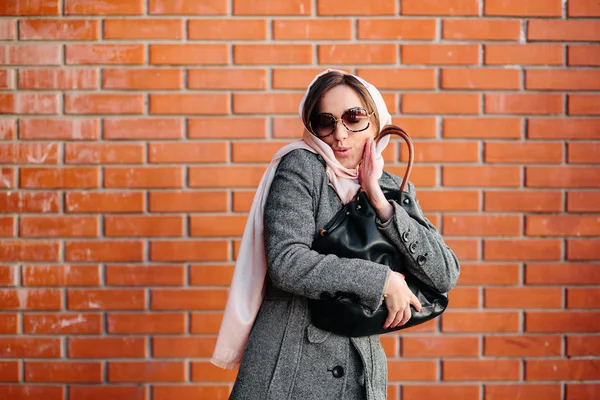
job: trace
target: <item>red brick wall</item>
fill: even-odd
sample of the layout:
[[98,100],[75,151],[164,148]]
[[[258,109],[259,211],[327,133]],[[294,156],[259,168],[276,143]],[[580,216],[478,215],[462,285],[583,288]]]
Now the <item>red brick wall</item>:
[[[0,5],[0,383],[1,399],[88,400],[225,399],[235,374],[209,365],[234,258],[254,190],[273,152],[301,134],[296,112],[303,90],[315,73],[327,67],[347,68],[379,86],[396,121],[413,135],[418,159],[413,177],[423,207],[462,261],[460,285],[450,293],[451,309],[438,321],[383,339],[389,358],[389,398],[408,400],[434,398],[472,400],[525,399],[600,399],[600,69],[600,1],[594,0],[30,0],[3,0]],[[396,141],[386,153],[389,169],[402,174],[405,155]]]

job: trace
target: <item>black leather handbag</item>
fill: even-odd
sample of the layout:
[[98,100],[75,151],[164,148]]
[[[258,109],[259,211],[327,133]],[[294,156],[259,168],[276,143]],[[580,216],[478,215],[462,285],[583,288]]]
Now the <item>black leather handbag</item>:
[[[422,311],[417,311],[411,304],[411,318],[402,326],[385,329],[383,327],[388,314],[385,304],[373,312],[361,304],[358,296],[352,293],[337,292],[333,295],[324,292],[319,300],[309,299],[308,303],[313,325],[321,329],[345,336],[356,337],[387,333],[415,326],[435,318],[444,312],[448,305],[448,296],[444,293],[439,293],[414,277],[404,266],[404,257],[377,225],[377,215],[364,192],[360,192],[354,200],[346,204],[320,231],[313,242],[312,249],[322,254],[334,254],[340,257],[364,259],[389,266],[392,270],[404,274],[408,286],[422,304]],[[406,191],[409,177],[413,163],[413,147],[410,138],[406,132],[397,126],[386,126],[376,140],[390,134],[400,135],[409,147],[409,162],[399,190],[384,193],[389,200],[394,200],[404,208],[410,216],[424,226],[425,222],[416,203],[416,199]]]

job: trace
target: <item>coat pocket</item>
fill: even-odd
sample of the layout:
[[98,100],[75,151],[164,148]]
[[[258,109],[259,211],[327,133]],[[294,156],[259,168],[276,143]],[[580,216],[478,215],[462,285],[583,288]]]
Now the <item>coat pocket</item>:
[[329,337],[330,333],[330,332],[321,329],[317,327],[311,323],[307,327],[307,340],[311,343],[322,343]]

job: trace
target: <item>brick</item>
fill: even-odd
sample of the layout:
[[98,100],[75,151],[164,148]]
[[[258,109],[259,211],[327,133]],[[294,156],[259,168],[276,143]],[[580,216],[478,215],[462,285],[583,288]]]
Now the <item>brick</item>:
[[99,186],[99,169],[95,167],[61,168],[52,168],[33,167],[29,168],[21,168],[20,183],[20,187],[25,188],[51,188],[55,189],[84,188],[94,188]]
[[446,89],[519,89],[521,85],[521,75],[519,70],[515,69],[494,69],[484,68],[480,69],[470,68],[445,68],[441,70],[441,88]]
[[69,387],[69,400],[100,400],[104,399],[119,400],[146,400],[148,388],[141,386],[125,386],[121,385],[101,386],[74,385]]
[[600,384],[592,384],[574,383],[572,384],[566,384],[566,400],[587,399],[592,399],[598,397],[598,394],[600,394]]
[[531,288],[524,287],[520,288],[484,288],[484,300],[486,308],[561,308],[563,301],[562,289],[558,288]]
[[70,337],[68,340],[68,358],[142,358],[147,356],[146,351],[147,343],[147,339],[142,337]]
[[531,236],[600,236],[600,224],[598,224],[598,217],[594,216],[570,215],[528,215],[526,218],[525,231],[526,235]]
[[489,65],[562,65],[564,61],[564,49],[562,45],[554,44],[528,44],[488,44],[484,45],[484,64]]
[[91,94],[65,94],[65,113],[70,114],[142,114],[145,109],[145,102],[144,95],[140,94],[120,94],[95,93]]
[[227,161],[228,146],[227,142],[186,142],[174,143],[156,142],[148,144],[148,161],[151,163],[222,163]]
[[7,338],[0,338],[0,357],[15,358],[56,358],[60,357],[61,351],[61,340],[58,338],[31,338],[27,337],[15,338]]
[[469,187],[469,186],[478,187],[482,186],[489,187],[519,187],[521,180],[521,173],[519,167],[507,166],[442,166],[442,181],[444,186],[448,186]]
[[463,93],[403,93],[401,103],[401,112],[415,114],[478,114],[480,107],[480,98],[479,94]]
[[108,313],[106,325],[107,327],[107,333],[114,334],[172,334],[185,332],[185,323],[186,317],[185,313]]
[[182,286],[185,282],[185,267],[182,265],[174,265],[170,264],[160,265],[109,265],[105,266],[106,280],[106,284],[110,286]]
[[[426,187],[433,187],[438,185],[437,176],[437,168],[433,166],[422,165],[418,165],[412,169],[410,178],[411,182],[417,187],[425,188]],[[403,176],[406,170],[405,166],[389,166],[385,168],[387,172],[394,174],[398,176]]]
[[600,90],[600,71],[581,69],[572,69],[564,70],[553,69],[549,70],[527,70],[525,73],[525,89],[550,90]]
[[192,187],[236,188],[241,187],[250,188],[255,188],[257,187],[264,172],[265,168],[256,166],[250,167],[226,166],[228,167],[189,167],[189,180],[188,185]]
[[503,239],[486,239],[483,244],[484,254],[484,260],[558,260],[561,256],[561,241],[552,239],[523,239],[519,240]]
[[126,64],[131,65],[142,64],[146,61],[144,45],[140,44],[67,44],[65,47],[65,55],[66,64],[71,65],[97,65]]
[[596,356],[600,355],[600,336],[576,335],[566,336],[566,356]]
[[132,164],[144,162],[144,148],[142,144],[136,143],[65,143],[65,163],[72,164],[101,164],[124,163]]
[[140,39],[157,40],[165,39],[180,40],[184,38],[183,21],[179,20],[163,19],[141,19],[137,20],[127,19],[105,19],[103,27],[103,38],[111,40],[117,39],[122,40],[136,40]]
[[569,94],[568,99],[567,111],[569,115],[600,115],[600,95],[586,94],[573,95]]
[[0,363],[0,382],[17,382],[22,379],[20,371],[20,364],[16,361],[5,361]]
[[432,64],[451,65],[474,64],[479,63],[479,45],[473,44],[407,44],[401,46],[401,60],[402,64],[420,64],[427,65]]
[[399,68],[395,69],[391,68],[366,68],[357,70],[357,75],[374,85],[379,89],[435,89],[437,85],[435,70],[428,68]]
[[151,118],[115,119],[103,118],[103,139],[132,139],[136,140],[145,139],[179,139],[183,137],[183,120],[178,118]]
[[149,109],[151,114],[173,114],[177,115],[184,114],[229,114],[229,108],[230,98],[229,94],[212,94],[181,93],[177,94],[150,94],[149,97],[150,104]]
[[183,69],[178,69],[151,68],[149,69],[104,69],[102,76],[102,88],[107,89],[118,89],[139,90],[162,89],[166,90],[183,88]]
[[124,2],[117,0],[101,0],[91,3],[86,0],[64,0],[65,4],[64,5],[65,15],[72,15],[74,14],[79,15],[142,15],[144,12],[144,4],[143,0],[129,0]]
[[600,255],[600,240],[567,240],[567,254],[566,256],[567,260],[598,260]]
[[[15,73],[14,70],[0,70],[0,89],[14,89],[14,77]],[[2,123],[9,123],[9,121],[5,122]],[[1,135],[0,138],[2,137]]]
[[0,187],[7,188],[12,188],[16,187],[15,170],[17,169],[13,168],[6,168],[6,167],[1,170],[0,171],[0,183]]
[[190,236],[210,237],[231,236],[242,236],[246,224],[247,216],[245,215],[195,215],[190,217]]
[[[0,21],[0,40],[16,40],[16,32],[17,20],[12,20],[7,19]],[[1,12],[2,12],[0,9],[0,15],[2,15]]]
[[188,39],[193,40],[263,40],[267,39],[267,21],[260,19],[200,19],[196,20],[189,20],[187,29],[188,35]]
[[461,264],[461,271],[459,279],[459,285],[514,285],[520,283],[521,270],[519,264],[503,263],[482,263],[480,264]]
[[567,291],[567,300],[566,304],[568,308],[600,308],[600,294],[596,288],[592,289],[586,288],[568,288]]
[[144,256],[144,244],[140,241],[122,241],[67,241],[65,244],[65,260],[70,261],[125,261],[141,261]]
[[206,0],[199,2],[192,0],[186,0],[174,2],[170,0],[149,0],[148,9],[148,14],[165,15],[225,15],[228,11],[228,5],[226,0]]
[[466,332],[470,333],[487,332],[493,333],[510,332],[519,332],[519,312],[475,311],[467,312],[445,312],[441,318],[441,332]]
[[527,122],[527,137],[531,139],[596,139],[600,130],[600,120],[591,118],[530,118]]
[[530,285],[540,284],[543,285],[553,284],[564,285],[581,285],[596,284],[600,283],[600,264],[564,263],[566,264],[526,264],[525,271],[525,282]]
[[14,236],[15,228],[15,218],[13,217],[0,217],[0,237],[10,237]]
[[98,71],[94,69],[29,69],[18,71],[18,85],[19,89],[61,89],[65,90],[72,89],[94,89],[98,88]]
[[175,386],[165,385],[153,386],[152,391],[153,399],[158,400],[174,400],[191,398],[196,398],[200,399],[203,398],[210,399],[227,398],[231,392],[229,386],[219,385],[220,386],[201,384],[203,385],[183,385]]
[[480,193],[477,191],[458,191],[444,189],[446,190],[419,190],[417,194],[417,198],[421,206],[424,211],[475,211],[479,210],[480,198]]
[[78,383],[98,383],[102,381],[102,364],[99,362],[70,362],[65,361],[55,362],[45,362],[29,361],[24,363],[24,371],[25,381],[30,382],[55,382]]
[[55,237],[97,237],[99,221],[97,217],[58,217],[60,216],[45,217],[21,216],[19,223],[19,236],[24,237],[36,237],[40,238]]
[[553,20],[533,19],[527,21],[527,39],[533,41],[588,41],[592,42],[600,40],[600,22],[596,20]]
[[137,168],[121,167],[106,167],[104,177],[104,187],[109,188],[178,188],[183,186],[183,167],[141,167]]
[[154,358],[188,358],[211,357],[216,342],[216,338],[196,337],[157,337],[153,339],[152,346],[152,353]]
[[[15,120],[13,119],[4,119],[0,120],[0,140],[10,140],[14,138],[15,136]],[[24,120],[18,120],[21,124]]]
[[595,188],[600,187],[600,181],[596,178],[600,172],[600,168],[594,167],[574,166],[564,167],[566,166],[556,167],[535,167],[526,167],[526,186],[531,187],[576,188]]
[[4,265],[0,265],[0,286],[16,286],[17,268],[16,266]]
[[557,311],[555,312],[525,312],[525,331],[532,333],[552,333],[559,332],[563,333],[572,332],[591,332],[596,333],[600,328],[600,312]]
[[449,381],[482,380],[489,381],[518,380],[521,373],[520,361],[516,360],[442,360],[442,379]]
[[521,217],[517,216],[499,215],[461,215],[453,214],[451,215],[444,215],[442,224],[443,228],[442,232],[445,235],[470,236],[517,236],[521,235]]
[[488,191],[484,193],[484,210],[489,211],[510,211],[533,212],[543,212],[562,211],[563,205],[562,194],[557,191],[539,191]]
[[281,148],[288,143],[284,142],[272,142],[268,143],[260,142],[234,142],[232,145],[232,162],[248,163],[257,162],[270,162],[275,153]]
[[60,290],[56,289],[0,289],[0,309],[7,310],[15,309],[26,310],[60,310],[62,307],[62,294]]
[[19,120],[19,139],[66,140],[76,140],[99,139],[99,121],[92,119],[35,119],[23,119]]
[[236,212],[249,212],[253,201],[255,196],[255,191],[234,191],[232,200],[232,210]]
[[267,126],[267,118],[243,117],[236,116],[235,118],[220,117],[218,118],[188,118],[188,138],[193,139],[226,139],[249,138],[266,138]]
[[567,211],[572,212],[600,212],[600,192],[595,192],[585,191],[583,192],[567,192]]
[[301,121],[298,117],[274,117],[272,125],[273,133],[273,138],[292,138],[301,139],[304,127]]
[[8,44],[6,45],[0,45],[0,57],[3,61],[3,65],[61,65],[61,46],[57,44],[16,44],[14,45]]
[[267,89],[267,71],[264,69],[218,69],[204,68],[202,69],[189,69],[187,72],[187,87],[191,89],[233,89],[241,90],[252,89]]
[[459,3],[452,0],[401,0],[401,15],[421,15],[428,16],[432,15],[473,16],[479,15],[479,0],[464,0]]
[[[416,163],[425,162],[440,162],[444,163],[453,162],[475,162],[479,161],[479,144],[472,141],[428,141],[418,143],[418,147],[419,151],[415,153],[414,160]],[[401,154],[400,161],[408,161],[408,152],[403,148],[400,152]]]
[[403,337],[401,341],[402,348],[401,353],[403,358],[408,357],[477,357],[479,354],[479,338],[462,336],[458,337],[454,336],[450,337],[412,336],[408,337]]
[[101,213],[140,212],[144,211],[145,200],[142,192],[109,192],[69,192],[65,194],[65,211],[71,213]]
[[297,112],[298,106],[303,96],[302,94],[296,93],[275,92],[273,93],[233,93],[233,112],[236,114],[259,114],[272,113],[276,114]]
[[224,65],[229,63],[229,49],[227,44],[149,44],[150,64],[161,65]]
[[46,115],[59,113],[59,100],[58,95],[54,94],[38,93],[0,93],[0,113],[7,114],[44,114]]
[[392,360],[388,362],[388,376],[390,381],[405,380],[434,381],[438,373],[438,365],[433,361],[420,361],[412,360],[408,361],[404,360]]
[[98,21],[92,20],[49,20],[36,19],[32,20],[19,20],[19,40],[66,40],[70,41],[79,40],[97,40],[99,37]]
[[495,385],[491,384],[487,384],[484,386],[485,396],[485,400],[521,399],[540,398],[551,400],[561,400],[561,385],[557,384],[509,384],[511,385],[501,384]]
[[475,138],[479,139],[483,137],[488,138],[516,139],[522,137],[522,120],[518,118],[489,118],[479,117],[475,118],[463,117],[445,117],[442,122],[442,136],[445,138]]
[[25,265],[21,266],[22,276],[21,281],[23,286],[98,286],[100,283],[100,270],[99,266],[89,265]]
[[470,19],[454,19],[452,20],[444,20],[442,27],[442,38],[448,40],[519,40],[521,33],[521,22],[517,20],[494,20],[482,19],[478,20]]
[[18,318],[17,314],[2,313],[0,316],[0,334],[16,334],[18,331],[17,322],[17,318]]
[[233,0],[233,15],[308,15],[312,14],[312,3],[308,0],[299,0],[295,1],[291,0],[284,0],[273,3],[257,3],[250,0]]
[[352,31],[353,33],[352,21],[348,20],[330,19],[319,18],[310,20],[302,19],[290,19],[274,20],[272,29],[273,31],[273,39],[278,40],[348,40],[352,39]]
[[153,361],[141,362],[113,362],[109,361],[107,368],[107,377],[108,382],[181,382],[185,381],[185,364],[182,362]]
[[90,310],[94,309],[111,310],[143,310],[145,307],[145,292],[140,289],[119,289],[113,290],[109,289],[97,290],[84,289],[86,290],[70,289],[67,294],[67,308],[70,310]]
[[60,12],[58,0],[36,0],[23,3],[16,1],[8,1],[0,5],[0,15],[5,16],[13,15],[16,16],[49,15],[58,15]]
[[218,367],[207,361],[193,361],[190,363],[191,369],[191,381],[194,382],[198,381],[225,382],[231,382],[232,384],[235,379],[236,372],[231,370],[225,370]]
[[567,162],[572,163],[600,163],[600,143],[592,142],[580,142],[578,143],[567,143]]
[[268,45],[262,44],[235,44],[233,50],[234,63],[238,65],[277,65],[300,64],[309,64],[313,62],[313,49],[311,44],[272,44]]
[[563,95],[559,94],[518,93],[499,93],[495,94],[484,94],[484,110],[486,114],[559,114],[563,112],[563,106],[564,100]]
[[567,65],[572,66],[596,66],[600,65],[600,45],[585,44],[587,45],[567,45]]
[[328,45],[322,44],[318,45],[318,64],[340,64],[344,65],[351,64],[393,64],[397,63],[397,52],[395,44],[384,44],[371,43],[367,44],[348,44]]
[[65,391],[64,386],[50,385],[29,385],[20,383],[18,384],[0,384],[0,397],[7,399],[27,399],[42,398],[46,400],[63,400]]
[[563,157],[563,144],[556,142],[546,142],[542,143],[522,142],[515,143],[505,142],[485,142],[484,157],[486,163],[517,163],[521,164],[534,163],[562,163]]
[[60,313],[44,314],[36,313],[34,314],[27,314],[23,315],[23,333],[30,334],[98,334],[102,332],[102,316],[97,313],[93,314],[87,313]]
[[182,216],[163,216],[154,215],[150,216],[106,216],[104,223],[104,235],[108,237],[142,237],[165,236],[183,236],[184,232],[184,221]]
[[586,0],[570,0],[567,4],[567,13],[568,17],[596,17],[600,16],[600,3],[594,2],[590,2]]
[[597,380],[600,375],[598,371],[599,361],[591,359],[589,360],[529,360],[525,361],[525,380]]
[[218,333],[220,328],[221,322],[223,316],[222,313],[204,312],[191,312],[190,315],[190,327],[191,333],[200,333],[198,334],[206,333],[210,333],[214,334]]
[[[402,385],[402,399],[407,400],[417,400],[427,398],[442,398],[448,400],[480,400],[479,392],[480,390],[478,385],[462,385],[446,384],[446,383],[442,385],[405,384],[407,385]],[[387,396],[391,399],[395,399],[398,397]]]
[[57,144],[49,143],[41,143],[0,143],[0,163],[5,164],[54,164],[58,163],[58,148]]
[[190,265],[190,277],[189,279],[190,285],[209,286],[230,285],[232,278],[234,269],[233,265]]
[[358,33],[357,38],[361,40],[387,39],[396,40],[433,40],[436,36],[436,19],[406,19],[399,23],[398,19],[359,19],[357,27]]
[[562,17],[562,4],[561,0],[524,0],[520,1],[516,0],[487,0],[484,5],[484,15],[489,16],[528,16],[539,17],[543,16],[548,17]]
[[158,191],[149,193],[149,212],[210,212],[227,211],[228,195],[227,191]]
[[358,0],[348,0],[343,3],[335,0],[322,0],[317,3],[317,15],[321,16],[322,15],[328,16],[335,15],[352,15],[356,16],[373,15],[397,15],[396,1],[390,0],[383,0],[376,3],[368,3]]
[[150,261],[170,261],[174,262],[195,261],[226,261],[230,252],[228,242],[215,240],[211,241],[203,240],[186,240],[184,241],[154,241],[150,242]]

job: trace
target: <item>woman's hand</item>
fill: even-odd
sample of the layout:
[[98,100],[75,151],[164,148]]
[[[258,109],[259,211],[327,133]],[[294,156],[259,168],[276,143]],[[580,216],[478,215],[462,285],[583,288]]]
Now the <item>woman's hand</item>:
[[375,149],[377,145],[373,139],[368,139],[364,147],[363,154],[363,158],[358,170],[359,182],[363,191],[365,191],[380,220],[386,222],[393,216],[394,210],[392,206],[385,197],[379,185],[378,181],[382,171],[382,163],[377,162]]
[[384,324],[384,329],[397,327],[405,324],[411,318],[411,311],[410,307],[411,303],[418,311],[421,311],[422,307],[418,299],[410,290],[405,280],[402,275],[396,272],[391,271],[386,289],[384,293],[386,306],[388,310],[388,316]]

